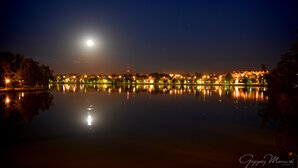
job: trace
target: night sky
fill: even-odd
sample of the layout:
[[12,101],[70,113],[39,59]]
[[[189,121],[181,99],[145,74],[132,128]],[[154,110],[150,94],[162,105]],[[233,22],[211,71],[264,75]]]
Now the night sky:
[[[225,72],[237,69],[247,69],[260,68],[261,64],[265,64],[271,68],[275,66],[280,57],[297,38],[298,18],[298,1],[251,0],[247,1],[242,0],[228,1],[219,0],[193,1],[133,1],[77,1],[73,0],[65,1],[60,0],[20,1],[10,0],[6,2],[2,0],[0,4],[0,50],[23,54],[51,67],[57,73],[71,72],[80,73],[117,73],[126,71],[126,65],[130,66],[132,72],[172,72],[183,73],[206,72]],[[94,47],[89,48],[84,45],[87,38],[92,38],[95,42]]]

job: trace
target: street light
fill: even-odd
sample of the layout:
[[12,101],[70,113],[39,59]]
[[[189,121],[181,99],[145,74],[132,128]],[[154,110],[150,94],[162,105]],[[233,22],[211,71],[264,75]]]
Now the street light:
[[6,86],[6,90],[7,90],[7,86],[9,82],[10,84],[10,79],[6,78],[5,81]]

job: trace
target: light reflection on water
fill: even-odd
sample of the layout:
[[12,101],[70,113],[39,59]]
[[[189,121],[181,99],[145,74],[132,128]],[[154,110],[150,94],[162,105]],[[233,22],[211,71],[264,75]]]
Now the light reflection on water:
[[[1,108],[0,116],[2,120],[13,121],[7,125],[2,124],[1,131],[7,140],[3,144],[8,147],[1,153],[8,162],[11,158],[15,163],[22,163],[24,157],[28,160],[34,162],[38,157],[47,162],[48,157],[58,162],[65,157],[71,162],[82,165],[86,164],[87,160],[94,163],[106,163],[104,167],[109,167],[112,160],[116,167],[131,167],[121,164],[123,160],[128,163],[135,163],[137,159],[142,163],[148,161],[148,157],[153,159],[150,167],[154,167],[153,163],[159,162],[166,166],[171,161],[179,167],[210,167],[210,164],[206,166],[204,160],[225,165],[237,164],[237,158],[245,152],[257,153],[261,151],[270,151],[285,141],[275,141],[275,134],[272,128],[261,128],[262,122],[261,109],[268,100],[265,87],[224,86],[182,85],[169,86],[165,85],[132,85],[128,86],[102,85],[69,85],[51,85],[49,92],[28,92],[6,93],[0,94]],[[71,154],[83,155],[83,158],[75,157]],[[20,124],[15,121],[29,120]],[[64,167],[70,167],[66,161]],[[13,142],[21,142],[17,146]],[[39,167],[44,163],[41,160]]]
[[88,126],[91,126],[92,124],[92,120],[93,122],[91,114],[89,113],[91,112],[88,112],[87,121]]
[[191,94],[195,96],[202,95],[205,97],[207,96],[218,95],[220,99],[223,95],[236,100],[240,99],[240,100],[266,101],[268,100],[268,96],[264,94],[266,91],[266,87],[247,86],[217,86],[195,85],[117,85],[112,85],[102,84],[94,85],[90,84],[86,85],[66,84],[61,85],[50,85],[50,89],[59,92],[63,89],[63,93],[68,92],[92,92],[96,91],[96,92],[119,93],[119,94],[126,93],[126,99],[129,100],[131,95],[130,94],[146,93],[153,94],[167,94],[172,96],[176,96],[188,94]]
[[[50,85],[50,90],[54,93],[58,93],[62,92],[64,96],[67,93],[101,93],[125,95],[125,100],[128,101],[137,94],[162,95],[167,95],[170,97],[180,97],[184,98],[183,95],[188,95],[196,97],[201,97],[200,101],[204,103],[208,97],[216,98],[219,103],[222,103],[223,98],[230,99],[234,104],[238,104],[239,100],[244,101],[248,101],[264,103],[268,102],[268,96],[265,95],[266,87],[224,86],[216,86],[194,85],[131,85],[87,85],[65,84],[63,85]],[[39,111],[47,110],[53,104],[52,101],[53,97],[50,92],[41,93],[37,92],[18,92],[16,93],[7,93],[1,94],[2,101],[5,108],[1,110],[7,118],[12,115],[11,111],[22,113],[23,115],[31,120],[32,116],[27,114],[39,114]],[[93,105],[89,105],[86,110],[88,114],[85,120],[88,126],[92,126],[94,119],[92,115],[94,109]]]
[[88,111],[88,115],[86,121],[87,121],[87,125],[90,126],[92,125],[93,118],[92,117],[91,112],[94,110],[93,105],[90,105],[87,109]]

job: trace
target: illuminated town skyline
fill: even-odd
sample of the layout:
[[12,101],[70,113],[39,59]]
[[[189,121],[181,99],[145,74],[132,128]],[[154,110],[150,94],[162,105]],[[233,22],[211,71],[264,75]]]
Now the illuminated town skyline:
[[269,70],[250,70],[234,71],[227,73],[200,73],[188,74],[166,73],[130,73],[130,69],[128,68],[126,73],[115,74],[76,74],[72,73],[68,74],[57,74],[51,81],[52,84],[75,84],[73,83],[82,84],[123,84],[128,85],[133,84],[136,85],[141,84],[168,85],[267,85]]

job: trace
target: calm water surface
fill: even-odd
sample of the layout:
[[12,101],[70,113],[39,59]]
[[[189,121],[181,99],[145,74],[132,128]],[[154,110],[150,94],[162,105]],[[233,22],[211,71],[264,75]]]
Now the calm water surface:
[[243,167],[238,160],[241,155],[248,153],[260,155],[279,152],[279,144],[277,140],[276,125],[272,123],[265,123],[261,113],[268,98],[265,93],[267,88],[261,87],[231,87],[185,86],[155,86],[151,85],[127,86],[90,85],[52,85],[49,92],[32,92],[2,93],[0,97],[2,102],[1,107],[1,159],[3,164],[13,167],[145,167]]

